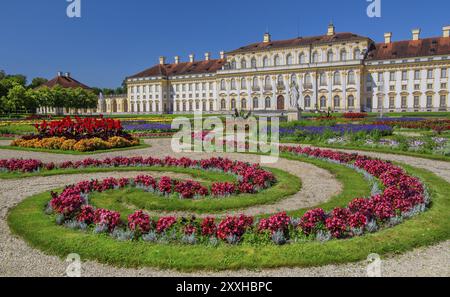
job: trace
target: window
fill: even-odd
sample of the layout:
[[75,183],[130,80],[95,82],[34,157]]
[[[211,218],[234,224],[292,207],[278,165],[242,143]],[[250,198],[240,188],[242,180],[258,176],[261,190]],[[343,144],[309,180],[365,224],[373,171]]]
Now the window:
[[378,74],[378,82],[383,82],[383,74],[384,73],[380,72]]
[[231,109],[235,110],[234,109],[236,108],[236,101],[237,100],[233,99],[231,101]]
[[333,81],[334,85],[340,85],[341,83],[341,78],[340,73],[336,71],[334,74],[334,79]]
[[247,63],[244,57],[241,61],[241,69],[246,69],[247,67]]
[[348,97],[348,107],[354,107],[355,102],[354,97],[355,96],[351,95],[349,96]]
[[391,91],[395,91],[395,85],[390,85],[389,90]]
[[231,62],[231,69],[236,69],[236,62],[237,61],[233,60]]
[[427,108],[431,108],[433,104],[433,96],[429,95],[427,97]]
[[433,69],[429,69],[427,72],[427,78],[429,79],[433,79],[434,77],[434,71]]
[[266,109],[270,109],[271,107],[271,99],[270,97],[266,97],[265,102],[265,107]]
[[311,106],[311,100],[310,96],[306,96],[304,99],[304,104],[305,108],[310,108]]
[[420,70],[415,70],[414,75],[414,79],[416,80],[420,80],[421,76],[420,74]]
[[415,84],[414,87],[415,90],[420,90],[420,84]]
[[320,99],[320,106],[321,108],[325,108],[327,105],[327,100],[325,96],[322,96]]
[[257,68],[257,63],[256,58],[252,58],[251,61],[251,67],[253,68]]
[[447,78],[447,68],[442,68],[441,71],[441,78]]
[[292,74],[291,77],[291,83],[296,83],[297,78],[295,74]]
[[420,97],[418,96],[414,96],[414,108],[419,108],[420,102]]
[[282,74],[281,76],[280,74],[277,78],[277,85],[280,86],[284,86],[284,82]]
[[212,111],[214,110],[214,106],[213,101],[210,101],[209,104],[209,110]]
[[202,101],[202,110],[206,111],[207,109],[206,101]]
[[402,85],[402,91],[406,91],[407,89],[407,85]]
[[231,80],[231,88],[232,90],[236,90],[236,82],[234,78]]
[[401,99],[401,106],[403,109],[407,108],[407,98],[406,96],[402,96]]
[[328,51],[327,56],[327,62],[333,62],[333,53],[330,49],[330,51]]
[[395,81],[396,80],[395,76],[395,72],[390,72],[390,81]]
[[272,85],[271,87],[271,81],[270,76],[266,76],[265,78],[265,82],[264,87],[266,89],[271,89]]
[[226,109],[226,103],[225,99],[222,99],[221,102],[221,108],[222,110]]
[[310,74],[306,74],[305,77],[305,83],[306,87],[311,87],[311,78]]
[[447,89],[447,83],[441,83],[441,89]]
[[221,90],[225,90],[226,88],[226,84],[224,79],[221,80],[221,84],[220,87],[221,85]]
[[340,97],[339,96],[335,96],[334,99],[334,106],[336,107],[340,107]]
[[395,97],[391,97],[393,96],[389,97],[389,107],[390,109],[394,109],[395,107]]
[[200,109],[200,102],[197,100],[195,103],[195,109],[198,110]]
[[301,64],[305,64],[306,62],[306,58],[304,53],[301,53],[299,56],[299,63]]
[[408,78],[407,75],[408,77],[408,72],[406,71],[402,71],[402,80],[404,81],[408,80]]
[[341,51],[340,56],[340,60],[342,61],[346,61],[347,59],[347,53],[345,49]]
[[191,92],[193,89],[193,85],[191,84],[188,85],[188,90]]
[[281,59],[279,55],[276,55],[274,58],[274,66],[278,66],[281,65]]
[[247,107],[247,103],[246,99],[242,99],[241,104],[241,109],[246,109]]
[[253,108],[255,109],[259,108],[259,99],[255,97],[254,99],[253,97]]
[[348,76],[348,84],[355,84],[355,75],[354,71],[349,71]]
[[427,84],[427,89],[431,89],[429,90],[433,89],[433,84]]
[[263,67],[268,67],[269,65],[269,61],[268,57],[264,57],[263,60]]
[[361,58],[361,53],[360,49],[355,49],[354,54],[354,59],[356,60],[360,60]]
[[241,89],[246,89],[246,80],[247,79],[243,78],[241,80]]
[[286,64],[288,65],[292,65],[293,63],[293,56],[290,54],[289,53],[286,57]]
[[252,84],[253,88],[257,89],[258,87],[258,79],[259,78],[255,77],[254,76]]
[[447,100],[446,95],[441,95],[440,98],[440,107],[443,108],[441,107],[445,107],[447,106],[446,102]]
[[320,72],[319,80],[320,86],[326,86],[327,84],[326,74],[322,72],[321,74]]
[[312,58],[312,62],[314,63],[318,63],[319,61],[319,54],[316,52],[314,52]]

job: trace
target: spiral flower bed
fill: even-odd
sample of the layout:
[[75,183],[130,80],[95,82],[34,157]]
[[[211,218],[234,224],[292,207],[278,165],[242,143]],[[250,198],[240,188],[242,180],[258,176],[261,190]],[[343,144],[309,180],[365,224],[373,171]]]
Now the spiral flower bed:
[[328,212],[320,208],[307,211],[303,216],[297,218],[290,216],[283,212],[263,219],[241,215],[219,219],[211,217],[200,219],[195,218],[169,217],[152,218],[142,210],[138,210],[123,220],[117,211],[92,207],[88,202],[88,194],[93,191],[102,191],[123,187],[132,183],[163,195],[170,192],[176,193],[182,198],[190,198],[208,193],[219,197],[242,192],[250,193],[268,186],[274,181],[271,175],[257,166],[218,158],[196,161],[185,158],[179,159],[167,158],[163,159],[119,158],[100,160],[88,159],[77,162],[67,162],[60,164],[45,164],[35,160],[0,160],[0,169],[28,172],[41,169],[50,170],[57,168],[66,168],[152,165],[190,167],[234,173],[238,178],[237,184],[227,183],[214,183],[209,190],[192,181],[173,182],[164,177],[157,181],[149,177],[141,176],[135,179],[107,179],[103,181],[89,181],[66,187],[60,195],[54,193],[46,211],[49,214],[55,212],[57,223],[73,229],[90,230],[96,233],[107,233],[119,240],[140,240],[159,243],[176,242],[188,244],[209,243],[217,244],[221,241],[231,244],[272,242],[279,245],[304,240],[313,240],[326,241],[332,239],[346,239],[394,226],[426,210],[431,200],[424,186],[420,180],[407,174],[404,170],[389,162],[358,155],[318,149],[285,146],[280,148],[284,153],[325,160],[362,170],[378,179],[383,186],[382,192],[369,198],[356,198],[345,207],[337,207]]

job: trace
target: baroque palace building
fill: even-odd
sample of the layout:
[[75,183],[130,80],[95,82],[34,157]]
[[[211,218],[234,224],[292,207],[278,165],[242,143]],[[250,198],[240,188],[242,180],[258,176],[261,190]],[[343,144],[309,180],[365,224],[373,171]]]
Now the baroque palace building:
[[128,94],[120,98],[103,98],[99,104],[99,112],[158,113],[190,113],[196,111],[211,113],[228,113],[236,110],[251,110],[256,113],[275,112],[281,113],[293,109],[290,105],[291,90],[295,85],[299,94],[299,106],[305,111],[330,110],[337,112],[356,111],[392,112],[437,111],[449,111],[450,26],[444,27],[442,37],[420,39],[420,30],[412,30],[412,40],[393,42],[391,33],[386,33],[384,43],[376,43],[369,38],[350,33],[337,33],[334,26],[330,24],[326,35],[310,37],[300,37],[288,40],[272,41],[270,34],[266,33],[262,42],[254,43],[226,53],[220,52],[220,59],[211,59],[211,55],[207,52],[203,61],[196,61],[194,55],[189,55],[189,62],[181,62],[177,55],[172,63],[167,63],[165,57],[160,57],[158,65],[126,78]]

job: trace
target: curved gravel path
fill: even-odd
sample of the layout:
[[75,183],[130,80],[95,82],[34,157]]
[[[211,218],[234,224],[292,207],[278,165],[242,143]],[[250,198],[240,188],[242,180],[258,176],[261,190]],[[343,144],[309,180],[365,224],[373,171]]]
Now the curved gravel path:
[[[37,250],[30,247],[21,239],[11,235],[5,220],[8,209],[23,199],[33,194],[54,188],[62,179],[69,177],[74,181],[74,176],[59,176],[48,178],[39,177],[13,181],[4,188],[4,180],[1,184],[0,211],[0,276],[64,276],[67,265],[64,260],[54,256],[48,256]],[[250,271],[246,270],[214,272],[203,271],[192,273],[181,273],[177,271],[147,268],[139,269],[131,269],[117,268],[91,261],[83,262],[83,276],[235,276],[366,276],[367,261],[340,265],[332,265],[310,268],[289,268],[267,269],[260,271]],[[382,276],[450,276],[450,255],[448,251],[450,247],[450,241],[446,241],[432,247],[420,248],[410,252],[384,259],[382,263]],[[170,155],[170,140],[147,140],[146,142],[152,144],[151,148],[86,156],[59,155],[44,153],[0,150],[0,158],[36,158],[45,161],[80,160],[88,157],[101,158],[116,156],[129,156],[150,155],[156,157]],[[427,169],[450,181],[450,163],[403,156],[375,153],[361,152],[359,153],[394,161],[404,162],[414,166]],[[208,156],[221,156],[253,162],[258,162],[260,157],[253,155],[229,154],[209,154]],[[283,169],[296,175],[296,167],[302,166],[306,163],[296,162],[295,168],[286,168],[287,160],[281,159],[278,164]],[[177,154],[176,157],[187,156],[194,158],[205,158],[205,154]],[[30,186],[30,181],[34,184],[39,184],[39,191]],[[93,177],[80,174],[75,177],[83,179]],[[132,172],[119,172],[123,176],[136,174]],[[303,190],[310,181],[303,179]],[[317,198],[317,193],[313,192],[311,198]],[[0,146],[8,143],[0,141]],[[105,177],[113,173],[103,173]],[[305,204],[312,200],[304,200]],[[323,180],[316,178],[311,181]],[[288,198],[281,202],[287,201],[292,198]],[[27,186],[23,189],[25,181]]]

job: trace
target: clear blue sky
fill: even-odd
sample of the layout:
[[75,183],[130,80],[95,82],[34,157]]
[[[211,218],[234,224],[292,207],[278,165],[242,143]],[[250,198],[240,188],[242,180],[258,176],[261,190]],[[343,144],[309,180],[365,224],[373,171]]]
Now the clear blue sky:
[[382,18],[367,18],[366,9],[368,3],[364,0],[231,0],[223,1],[205,0],[82,0],[82,18],[70,20],[66,15],[67,0],[2,0],[0,4],[0,25],[2,29],[0,47],[0,68],[9,73],[23,73],[30,79],[37,76],[53,78],[58,70],[72,72],[73,76],[90,86],[107,87],[118,87],[124,78],[157,63],[159,55],[165,55],[172,61],[174,55],[180,55],[184,61],[192,51],[200,59],[207,50],[217,57],[220,50],[231,50],[252,42],[261,40],[264,32],[268,27],[273,39],[284,39],[296,37],[299,30],[301,36],[325,34],[328,23],[333,20],[338,32],[353,32],[381,41],[385,32],[392,31],[394,40],[409,39],[411,28],[422,27],[422,36],[437,36],[442,34],[442,27],[450,24],[450,1],[446,0],[382,0]]

